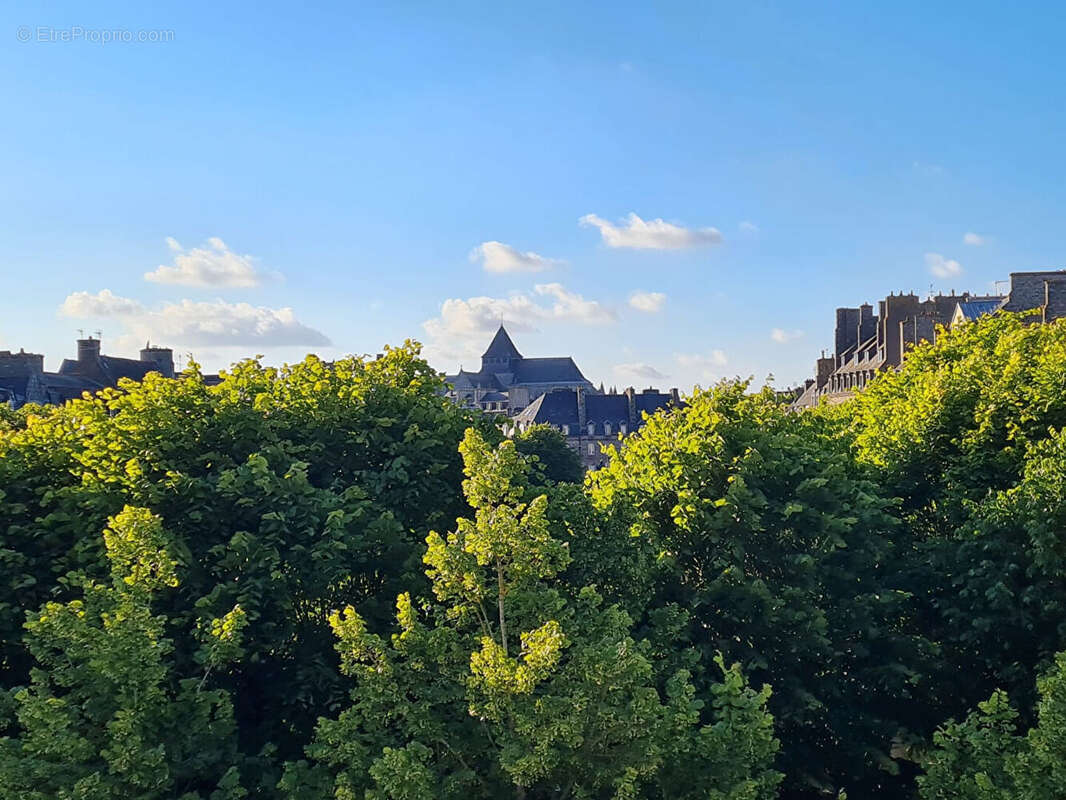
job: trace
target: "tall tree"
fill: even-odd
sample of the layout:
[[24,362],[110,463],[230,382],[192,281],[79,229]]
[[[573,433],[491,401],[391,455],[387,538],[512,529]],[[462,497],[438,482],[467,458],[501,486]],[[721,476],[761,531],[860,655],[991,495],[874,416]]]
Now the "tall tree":
[[672,609],[685,609],[691,617],[684,634],[706,660],[719,650],[754,678],[775,688],[770,704],[782,742],[781,764],[787,776],[786,797],[821,796],[844,788],[860,796],[904,796],[908,785],[891,753],[910,734],[916,709],[908,701],[921,683],[927,647],[909,626],[910,602],[885,573],[897,527],[890,502],[858,474],[847,448],[837,442],[832,428],[822,417],[790,414],[769,390],[751,396],[745,383],[728,383],[692,397],[685,408],[655,415],[590,482],[592,499],[604,517],[586,558],[584,541],[574,541],[573,548],[588,580],[612,587],[649,630],[677,625]]
[[196,666],[197,630],[240,604],[248,626],[243,655],[230,671],[212,673],[205,686],[231,694],[242,750],[249,759],[272,751],[275,766],[301,753],[322,711],[344,702],[346,691],[327,618],[331,609],[352,604],[373,627],[389,622],[397,593],[427,586],[420,565],[426,533],[464,513],[461,462],[457,449],[466,427],[491,423],[447,402],[441,380],[410,343],[371,360],[347,359],[328,364],[314,357],[278,370],[250,361],[239,364],[215,387],[207,387],[196,372],[176,381],[151,375],[141,384],[129,383],[29,419],[24,429],[0,431],[0,685],[4,690],[27,685],[34,658],[22,641],[24,613],[48,602],[68,602],[79,595],[66,576],[73,571],[102,582],[111,570],[98,532],[127,505],[148,509],[162,520],[184,569],[181,585],[157,597],[158,613],[166,615],[173,647],[167,657],[176,674],[189,674]]
[[473,429],[463,441],[466,498],[476,513],[447,535],[430,534],[425,559],[436,602],[417,606],[406,593],[397,601],[398,630],[389,641],[369,632],[363,618],[351,607],[331,616],[345,673],[355,680],[351,706],[335,720],[322,720],[307,762],[292,764],[283,783],[293,797],[362,796],[377,798],[698,798],[772,798],[780,776],[768,767],[777,745],[764,705],[769,693],[749,690],[737,667],[728,668],[714,687],[712,708],[702,709],[684,670],[659,678],[649,644],[633,639],[627,614],[616,606],[606,605],[592,587],[569,587],[557,578],[570,559],[565,543],[551,537],[544,495],[525,501],[527,464],[508,441],[494,449]]
[[82,598],[65,603],[47,603],[39,612],[28,614],[26,644],[35,661],[29,686],[14,695],[14,737],[0,740],[0,799],[43,800],[66,798],[162,800],[179,797],[183,800],[236,800],[247,795],[240,782],[233,708],[226,691],[204,688],[210,670],[224,670],[241,653],[240,632],[246,620],[239,606],[207,625],[196,653],[197,671],[178,680],[168,666],[174,643],[166,634],[165,618],[152,612],[153,599],[179,585],[172,543],[158,519],[145,510],[129,507],[116,516],[103,536],[112,574],[111,582],[78,581]]

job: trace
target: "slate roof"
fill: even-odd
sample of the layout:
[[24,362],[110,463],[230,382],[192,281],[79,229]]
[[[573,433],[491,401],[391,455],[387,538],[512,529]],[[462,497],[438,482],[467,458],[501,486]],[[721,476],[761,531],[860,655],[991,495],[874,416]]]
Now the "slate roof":
[[982,316],[993,313],[1003,305],[1005,299],[995,299],[993,300],[982,300],[963,302],[958,303],[958,307],[962,314],[964,319],[969,321],[973,321]]
[[[622,425],[629,425],[628,397],[624,394],[613,394],[609,395],[585,394],[586,426],[578,430],[579,420],[576,390],[562,389],[541,395],[514,418],[516,423],[547,424],[558,426],[570,426],[572,435],[586,435],[591,423],[593,435],[611,435],[620,433]],[[641,412],[651,414],[670,405],[673,397],[669,394],[658,392],[644,392],[633,395],[638,418],[635,423],[638,428],[642,423]],[[610,434],[606,431],[609,424]]]
[[564,425],[576,426],[578,422],[577,395],[575,391],[568,391],[564,390],[545,393],[541,395],[515,417],[516,422],[527,422],[531,424],[550,424],[559,426]]
[[571,357],[551,357],[547,358],[524,358],[511,366],[514,372],[514,383],[559,383],[568,382],[588,384],[587,380]]
[[514,359],[521,359],[522,357],[502,324],[501,324],[489,346],[481,358]]
[[651,393],[642,392],[635,396],[635,403],[638,416],[643,412],[652,414],[668,405],[672,399],[671,395],[657,392]]
[[0,377],[0,390],[5,390],[12,395],[20,397],[25,397],[28,381],[29,383],[29,375],[20,375],[18,376],[10,376]]
[[138,381],[142,381],[149,372],[158,371],[158,365],[152,362],[143,362],[139,360],[102,355],[87,364],[74,359],[65,359],[60,366],[58,375],[73,376],[83,376],[106,385],[117,385],[118,380],[123,377]]

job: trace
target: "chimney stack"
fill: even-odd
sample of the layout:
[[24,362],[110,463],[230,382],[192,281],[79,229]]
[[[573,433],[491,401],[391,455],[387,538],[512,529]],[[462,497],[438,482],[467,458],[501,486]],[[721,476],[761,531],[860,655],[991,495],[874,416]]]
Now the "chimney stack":
[[100,339],[94,338],[90,335],[87,339],[77,339],[77,359],[79,363],[94,362],[100,357]]
[[146,343],[145,348],[140,351],[140,361],[154,364],[157,370],[163,377],[170,378],[175,378],[173,351],[169,348],[151,346],[150,343]]
[[582,434],[585,428],[587,416],[586,411],[586,404],[585,389],[581,387],[576,388],[578,423],[579,430]]

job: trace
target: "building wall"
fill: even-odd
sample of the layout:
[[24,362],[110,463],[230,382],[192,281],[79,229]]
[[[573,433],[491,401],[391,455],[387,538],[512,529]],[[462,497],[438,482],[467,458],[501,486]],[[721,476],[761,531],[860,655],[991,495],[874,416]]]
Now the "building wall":
[[0,377],[19,377],[42,373],[44,366],[44,355],[38,354],[21,352],[15,353],[8,351],[0,351]]

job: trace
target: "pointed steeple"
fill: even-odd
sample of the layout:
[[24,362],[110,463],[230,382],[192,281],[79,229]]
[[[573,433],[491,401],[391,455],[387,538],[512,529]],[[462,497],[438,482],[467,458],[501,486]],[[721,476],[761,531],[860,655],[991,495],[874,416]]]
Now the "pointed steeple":
[[522,357],[502,324],[501,324],[489,346],[482,356],[483,359],[489,358],[496,359],[520,359]]
[[502,324],[501,324],[492,341],[482,357],[482,372],[499,373],[509,373],[514,372],[512,362],[520,361],[522,357],[515,346]]

